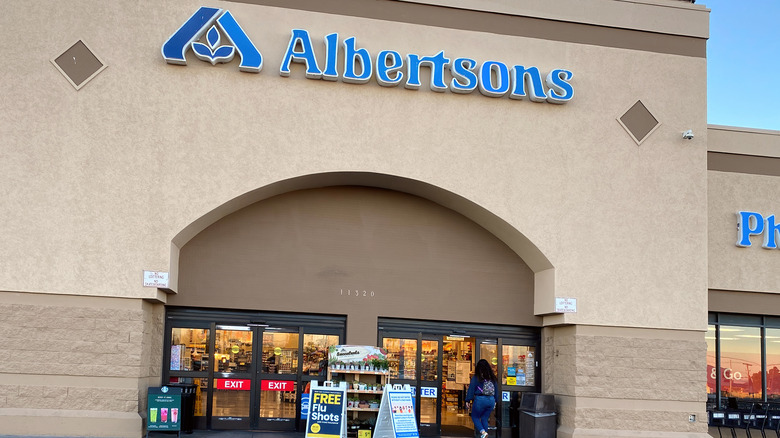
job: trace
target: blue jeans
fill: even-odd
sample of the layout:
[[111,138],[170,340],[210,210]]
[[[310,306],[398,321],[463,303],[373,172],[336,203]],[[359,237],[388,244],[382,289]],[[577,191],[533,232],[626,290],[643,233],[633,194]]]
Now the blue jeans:
[[471,413],[471,415],[476,431],[479,432],[483,430],[487,432],[488,430],[488,423],[491,413],[495,406],[495,400],[493,396],[483,396],[479,395],[474,397]]

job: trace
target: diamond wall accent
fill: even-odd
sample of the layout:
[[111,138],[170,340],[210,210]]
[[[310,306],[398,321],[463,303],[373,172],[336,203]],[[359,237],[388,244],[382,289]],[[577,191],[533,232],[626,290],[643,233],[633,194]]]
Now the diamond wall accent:
[[78,90],[108,66],[92,52],[82,40],[78,40],[64,52],[57,57],[51,60],[54,65],[73,86]]
[[623,126],[635,142],[639,145],[656,129],[660,126],[660,123],[639,99],[633,106],[626,111],[623,115],[618,118],[619,123]]

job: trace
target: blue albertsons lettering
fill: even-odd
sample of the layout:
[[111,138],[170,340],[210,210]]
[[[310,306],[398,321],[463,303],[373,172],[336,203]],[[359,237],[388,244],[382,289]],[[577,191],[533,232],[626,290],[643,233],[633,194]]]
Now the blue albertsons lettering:
[[[421,88],[420,69],[425,67],[430,69],[430,89],[437,92],[443,92],[448,89],[455,93],[463,94],[470,93],[478,88],[484,96],[500,98],[508,94],[510,99],[526,99],[536,102],[563,104],[572,100],[574,93],[571,83],[573,72],[563,69],[555,69],[549,72],[543,80],[538,67],[517,65],[511,67],[499,61],[486,61],[480,67],[475,59],[467,58],[458,58],[452,61],[442,51],[432,56],[423,56],[408,53],[404,58],[399,52],[388,50],[380,51],[374,61],[366,48],[358,48],[355,36],[343,40],[344,63],[341,78],[345,83],[366,84],[375,74],[377,83],[386,87],[398,86],[402,81],[407,89],[417,89]],[[280,66],[280,75],[287,77],[291,74],[290,66],[292,62],[305,64],[305,76],[310,79],[338,80],[339,76],[337,67],[339,34],[333,33],[324,36],[325,52],[324,72],[317,60],[311,38],[307,30],[293,28],[291,38]],[[451,77],[448,83],[445,77],[448,70]]]
[[760,213],[744,211],[738,213],[738,237],[736,245],[742,247],[747,247],[751,246],[750,236],[763,234],[764,237],[762,247],[768,249],[777,249],[780,238],[780,223],[777,223],[775,215],[771,215],[765,218]]

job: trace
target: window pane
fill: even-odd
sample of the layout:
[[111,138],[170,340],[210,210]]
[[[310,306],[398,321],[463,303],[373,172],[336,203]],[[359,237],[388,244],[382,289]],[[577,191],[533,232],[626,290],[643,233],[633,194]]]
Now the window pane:
[[502,383],[507,384],[507,377],[515,377],[515,385],[520,386],[535,386],[535,347],[527,346],[503,345],[502,352],[503,368]]
[[212,401],[213,403],[213,410],[212,417],[249,417],[250,394],[249,385],[241,385],[241,389],[236,389],[238,385],[225,384],[224,382],[231,382],[231,379],[214,379],[214,388]]
[[493,371],[498,376],[498,371],[497,367],[498,363],[497,354],[497,344],[493,341],[483,341],[480,345],[480,358],[486,360],[490,364]]
[[339,336],[335,335],[304,334],[303,371],[303,375],[325,376],[327,372],[328,360],[328,347],[332,345],[339,345]]
[[389,364],[390,378],[395,379],[416,379],[416,367],[417,339],[384,338],[383,341],[383,346],[387,351],[387,357]]
[[262,372],[276,374],[288,374],[297,373],[298,359],[298,347],[299,333],[270,332],[266,330],[263,334],[263,361]]
[[422,345],[421,379],[424,381],[436,381],[437,377],[437,369],[439,341],[429,341],[423,340]]
[[709,396],[717,393],[716,384],[716,379],[717,375],[716,368],[716,329],[714,325],[710,325],[705,337],[707,344],[707,387],[708,401],[713,397]]
[[756,327],[721,326],[720,330],[721,338],[721,356],[722,380],[721,389],[724,397],[735,397],[739,399],[760,399],[762,383],[761,378],[760,351],[760,329]]
[[261,418],[295,418],[296,414],[296,408],[297,386],[296,382],[290,381],[266,381],[262,387],[261,394],[260,410],[259,414]]
[[[436,417],[437,397],[423,396],[420,399],[420,423],[436,423],[437,419]],[[430,391],[430,388],[427,389]]]
[[252,352],[252,344],[253,332],[250,330],[222,330],[218,329],[216,332],[215,354],[214,355],[217,366],[217,371],[229,373],[242,372],[248,372],[251,364]]
[[209,354],[208,350],[209,340],[209,329],[187,328],[172,328],[170,349],[171,353],[170,370],[181,371],[207,371]]
[[767,396],[768,400],[776,400],[780,399],[780,329],[766,329],[766,355],[767,369],[766,373],[767,385]]

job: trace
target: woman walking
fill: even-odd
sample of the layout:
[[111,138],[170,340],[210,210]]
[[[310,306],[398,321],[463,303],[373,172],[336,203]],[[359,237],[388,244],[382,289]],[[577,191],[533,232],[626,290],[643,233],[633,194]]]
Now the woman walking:
[[480,434],[480,438],[486,438],[488,434],[488,422],[492,411],[495,407],[498,401],[497,380],[496,376],[488,362],[482,358],[476,365],[475,373],[470,382],[466,398],[467,403],[473,403],[471,407],[471,415],[475,428]]

